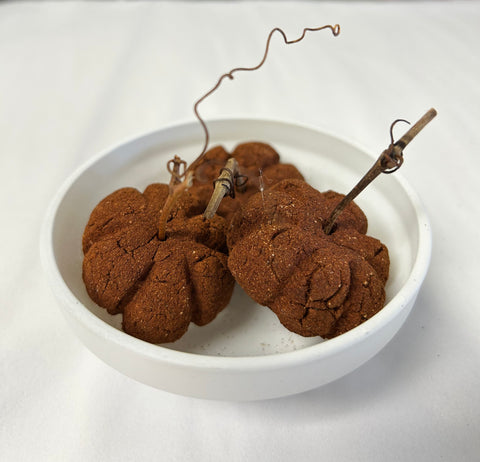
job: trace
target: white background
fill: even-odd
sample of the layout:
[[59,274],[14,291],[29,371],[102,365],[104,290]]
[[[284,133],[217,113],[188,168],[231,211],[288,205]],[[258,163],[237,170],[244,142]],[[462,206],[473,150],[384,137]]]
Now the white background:
[[[10,2],[0,4],[0,197],[2,213],[0,235],[0,461],[246,460],[279,461],[480,461],[480,309],[478,297],[479,220],[480,32],[480,3],[474,2],[356,2],[89,2]],[[44,277],[39,260],[39,231],[48,202],[68,174],[97,153],[127,138],[174,123],[194,120],[192,104],[232,67],[255,65],[262,55],[267,34],[275,26],[283,27],[290,38],[298,36],[303,27],[340,23],[343,32],[335,39],[327,31],[309,35],[304,42],[286,48],[277,36],[265,67],[256,73],[243,74],[226,84],[200,108],[206,118],[249,116],[281,119],[323,128],[378,152],[386,146],[390,122],[399,117],[414,121],[433,105],[440,114],[409,147],[402,173],[418,191],[432,220],[434,243],[431,267],[412,314],[393,341],[366,365],[342,379],[311,392],[282,399],[248,403],[202,401],[169,394],[139,384],[103,364],[74,338],[64,321]]]

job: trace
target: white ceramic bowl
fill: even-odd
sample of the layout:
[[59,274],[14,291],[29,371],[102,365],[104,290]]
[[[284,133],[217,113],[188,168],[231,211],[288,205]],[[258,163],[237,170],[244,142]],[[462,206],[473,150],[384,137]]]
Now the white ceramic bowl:
[[[379,313],[358,327],[336,338],[326,341],[319,338],[303,338],[286,330],[269,309],[254,304],[237,285],[230,305],[208,326],[198,327],[192,324],[184,337],[173,344],[157,346],[142,341],[121,332],[121,315],[110,316],[88,298],[81,276],[82,259],[81,237],[90,212],[103,197],[120,187],[133,186],[143,190],[150,182],[167,181],[166,163],[175,153],[190,162],[196,157],[203,143],[202,133],[197,122],[162,129],[128,141],[94,158],[71,175],[55,196],[48,210],[41,235],[41,254],[44,267],[63,312],[73,331],[90,350],[109,365],[138,381],[169,392],[195,397],[225,400],[252,400],[279,397],[312,389],[344,376],[370,359],[388,343],[403,324],[413,305],[429,264],[431,248],[431,232],[427,218],[415,192],[399,174],[381,176],[357,200],[369,218],[369,234],[382,240],[389,248],[391,260],[391,275],[386,287],[387,304]],[[381,150],[372,156],[355,146],[330,135],[306,127],[274,121],[240,119],[209,121],[212,145],[221,144],[230,150],[239,142],[256,140],[270,143],[279,151],[282,161],[295,163],[311,184],[321,190],[331,189],[346,193],[368,169]]]

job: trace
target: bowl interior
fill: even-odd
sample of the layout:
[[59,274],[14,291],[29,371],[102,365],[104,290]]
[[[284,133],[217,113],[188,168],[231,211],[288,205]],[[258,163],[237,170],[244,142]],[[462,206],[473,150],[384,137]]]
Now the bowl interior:
[[[169,182],[165,164],[176,154],[189,162],[196,157],[203,143],[202,133],[196,122],[163,129],[125,143],[97,157],[73,174],[59,194],[57,208],[54,216],[52,241],[54,257],[61,277],[68,288],[84,307],[96,316],[115,328],[121,330],[121,315],[112,316],[92,302],[86,292],[81,275],[82,261],[81,240],[84,227],[93,208],[106,195],[121,187],[131,186],[143,191],[148,184],[154,182]],[[370,167],[374,158],[355,146],[330,135],[308,128],[282,122],[251,120],[221,120],[209,122],[212,146],[220,144],[230,151],[236,144],[247,141],[262,141],[272,144],[280,154],[281,161],[294,163],[310,184],[322,191],[330,189],[346,193]],[[302,349],[322,342],[321,338],[304,338],[286,330],[269,309],[255,304],[237,285],[230,305],[209,325],[200,328],[191,323],[189,330],[179,341],[159,347],[206,355],[234,357],[241,356],[262,356]],[[397,174],[380,176],[356,201],[370,220],[368,234],[379,239],[388,246],[391,260],[390,278],[386,286],[387,304],[384,310],[389,310],[389,304],[408,280],[418,253],[421,224],[412,191]]]

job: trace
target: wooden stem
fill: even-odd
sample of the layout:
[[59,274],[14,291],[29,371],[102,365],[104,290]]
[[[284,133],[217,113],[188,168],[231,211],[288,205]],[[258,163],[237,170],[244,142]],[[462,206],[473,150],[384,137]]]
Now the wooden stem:
[[238,161],[234,158],[230,158],[222,169],[220,174],[217,180],[215,180],[215,188],[203,216],[207,219],[211,219],[215,214],[223,198],[228,195],[234,196],[234,191],[235,179],[238,174]]
[[[348,204],[352,201],[381,173],[392,173],[400,167],[403,161],[403,150],[413,139],[437,114],[436,110],[432,108],[423,115],[397,142],[393,142],[393,136],[391,145],[385,150],[382,153],[369,170],[355,186],[340,202],[333,211],[324,225],[324,230],[326,234],[330,234],[336,221]],[[391,127],[393,129],[394,122]]]

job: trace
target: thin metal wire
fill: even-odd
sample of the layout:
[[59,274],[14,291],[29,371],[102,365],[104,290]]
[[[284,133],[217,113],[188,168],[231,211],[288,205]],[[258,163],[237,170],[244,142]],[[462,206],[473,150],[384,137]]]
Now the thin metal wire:
[[327,25],[315,28],[304,28],[301,36],[290,41],[283,30],[277,27],[271,30],[268,36],[264,53],[260,63],[252,67],[241,67],[235,68],[224,74],[219,78],[217,82],[210,90],[197,100],[194,106],[194,112],[204,131],[205,136],[205,140],[203,148],[200,154],[194,162],[190,165],[189,170],[196,168],[201,161],[208,147],[209,141],[209,132],[206,124],[199,112],[198,107],[204,100],[218,89],[224,79],[232,79],[234,78],[233,74],[238,72],[247,71],[254,71],[262,67],[266,60],[269,52],[272,36],[277,32],[281,34],[286,45],[297,43],[303,39],[307,32],[312,32],[326,29],[330,29],[335,37],[340,33],[340,27],[337,23],[335,26]]
[[402,165],[404,160],[403,155],[403,147],[401,139],[397,142],[394,141],[393,129],[397,123],[402,122],[406,123],[410,125],[410,122],[404,119],[397,119],[390,125],[390,138],[391,142],[387,149],[384,151],[382,161],[381,159],[382,172],[386,174],[391,174],[398,170]]
[[[181,182],[183,177],[185,177],[187,167],[187,163],[183,160],[176,156],[167,162],[167,170],[170,174],[173,179],[175,184]],[[180,170],[183,166],[183,171]]]
[[[223,183],[221,184],[228,189],[228,195],[233,198],[235,198],[234,178],[235,178],[234,172],[230,169],[226,167],[224,167],[220,170],[219,174],[221,175],[221,173],[225,171],[228,172],[229,176],[228,177],[218,178],[213,182],[215,188],[217,182]],[[224,182],[228,182],[227,186]]]

